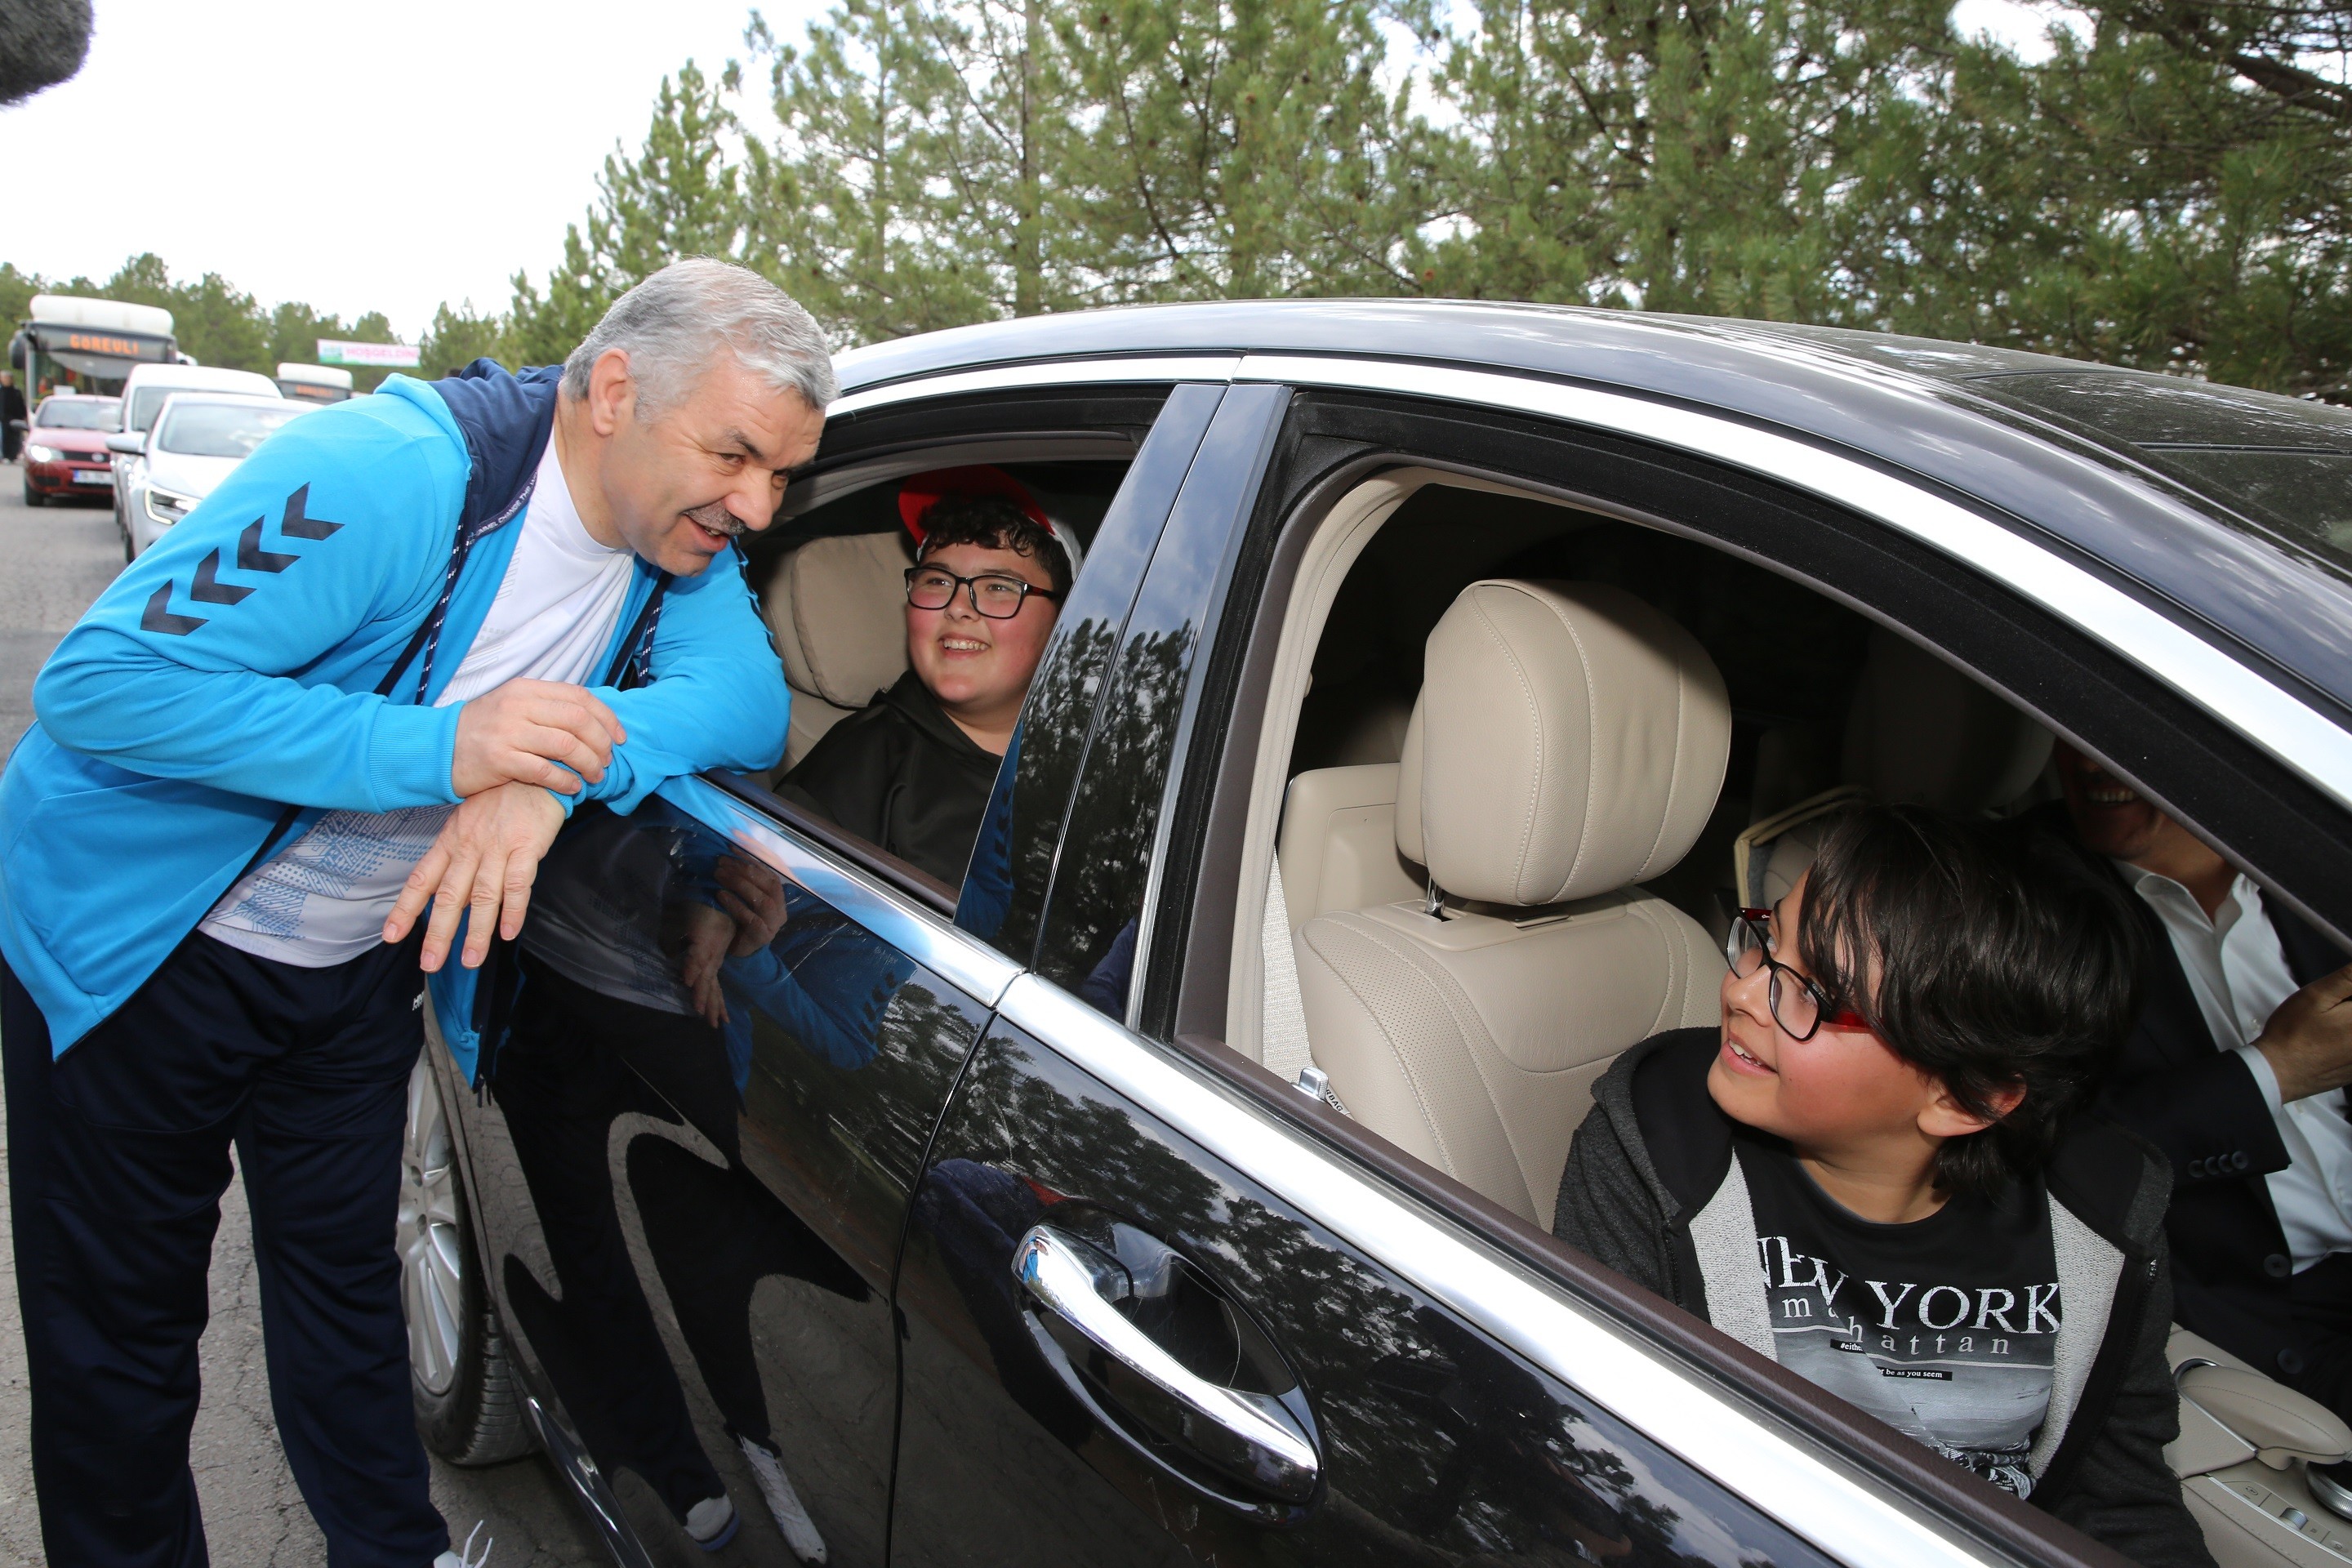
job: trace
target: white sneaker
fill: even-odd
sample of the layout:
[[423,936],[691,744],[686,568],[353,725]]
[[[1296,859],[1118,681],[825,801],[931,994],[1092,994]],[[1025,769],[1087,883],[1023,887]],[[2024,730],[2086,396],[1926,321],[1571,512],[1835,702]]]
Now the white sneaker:
[[706,1552],[715,1552],[730,1542],[740,1524],[740,1518],[730,1500],[723,1494],[698,1502],[688,1513],[685,1524],[687,1531],[699,1548]]
[[484,1540],[479,1556],[473,1555],[473,1541],[481,1531],[484,1521],[478,1521],[461,1550],[446,1551],[436,1559],[433,1568],[484,1568],[495,1538]]
[[738,1437],[739,1446],[751,1467],[770,1511],[791,1549],[805,1563],[824,1563],[828,1558],[825,1544],[789,1479],[777,1452],[749,1437]]

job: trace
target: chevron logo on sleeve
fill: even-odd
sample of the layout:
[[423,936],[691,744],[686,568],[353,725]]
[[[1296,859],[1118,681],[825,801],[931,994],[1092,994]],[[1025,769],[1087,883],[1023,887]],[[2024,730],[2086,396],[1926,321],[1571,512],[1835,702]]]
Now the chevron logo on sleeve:
[[[223,552],[215,548],[197,565],[186,596],[197,604],[235,605],[257,591],[254,587],[219,582]],[[282,573],[302,559],[297,554],[267,551],[261,545],[265,520],[257,517],[239,534],[235,564],[239,571],[273,575]],[[173,613],[170,607],[177,580],[161,585],[148,602],[140,622],[142,631],[184,637],[208,622],[206,616]],[[340,531],[345,525],[308,515],[309,485],[304,485],[286,499],[279,532],[288,540],[321,541]]]

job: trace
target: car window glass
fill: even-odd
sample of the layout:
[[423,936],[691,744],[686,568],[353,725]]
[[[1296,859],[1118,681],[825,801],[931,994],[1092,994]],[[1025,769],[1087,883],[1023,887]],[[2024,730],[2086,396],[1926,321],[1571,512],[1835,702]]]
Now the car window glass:
[[300,405],[278,407],[200,403],[177,404],[155,432],[154,445],[159,450],[184,455],[240,459],[251,454],[268,436],[305,410]]
[[152,426],[163,401],[181,388],[151,386],[138,389],[131,395],[126,428],[131,431],[143,433]]
[[2065,423],[2107,444],[2125,443],[2138,459],[2235,514],[2345,568],[2352,568],[2352,410],[2231,387],[2155,375],[2085,371],[1981,376],[1969,381],[1970,389],[1996,402]]
[[36,422],[40,427],[92,430],[112,430],[120,409],[119,401],[110,399],[51,399],[42,405]]

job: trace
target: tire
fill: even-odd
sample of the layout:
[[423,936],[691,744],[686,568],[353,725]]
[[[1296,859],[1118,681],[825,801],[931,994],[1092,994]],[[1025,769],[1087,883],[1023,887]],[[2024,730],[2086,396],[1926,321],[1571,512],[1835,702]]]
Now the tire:
[[121,540],[123,558],[126,564],[134,561],[137,553],[134,541],[126,529],[121,531]]
[[37,508],[46,505],[47,498],[35,488],[27,477],[23,482],[22,489],[24,504],[28,508]]
[[520,1458],[535,1448],[505,1350],[502,1329],[481,1268],[460,1166],[455,1155],[452,1123],[427,1044],[411,1077],[403,1153],[398,1234],[404,1312],[408,1327],[413,1399],[419,1433],[429,1450],[457,1466],[488,1466]]

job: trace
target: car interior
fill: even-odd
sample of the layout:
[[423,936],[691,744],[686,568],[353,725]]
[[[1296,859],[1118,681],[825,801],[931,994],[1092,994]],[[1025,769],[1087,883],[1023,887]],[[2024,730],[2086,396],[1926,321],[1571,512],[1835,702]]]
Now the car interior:
[[[1933,653],[1803,584],[1699,542],[1458,474],[1406,468],[1376,475],[1334,502],[1303,549],[1276,650],[1244,853],[1225,1042],[1481,1195],[1549,1231],[1568,1144],[1608,1063],[1654,1032],[1715,1021],[1725,942],[1736,910],[1776,902],[1809,865],[1826,814],[1860,796],[2009,816],[2059,799],[2048,729]],[[2334,1512],[2305,1469],[2352,1452],[2352,1432],[2336,1415],[2183,1330],[2170,1350],[2182,1395],[2182,1436],[2168,1453],[2217,1560],[2228,1568],[2352,1558],[2352,1499]]]
[[[1776,901],[1810,863],[1824,814],[1858,796],[2011,816],[2058,798],[2047,728],[1932,652],[1808,586],[1707,544],[1475,476],[1402,467],[1358,482],[1313,520],[1286,594],[1250,794],[1228,985],[1224,1045],[1312,1092],[1394,1147],[1548,1232],[1570,1141],[1608,1063],[1654,1032],[1715,1021],[1725,942],[1737,910]],[[905,670],[902,574],[912,559],[897,509],[898,480],[934,468],[984,461],[1003,468],[1090,545],[1132,450],[1066,440],[947,447],[838,469],[796,489],[777,526],[750,545],[751,573],[795,700],[785,768]],[[2352,1457],[2352,1430],[2332,1414],[2182,1330],[2171,1341],[2184,1424],[2168,1457],[2223,1568],[2352,1561],[2352,1497],[2330,1505],[2304,1468]]]

